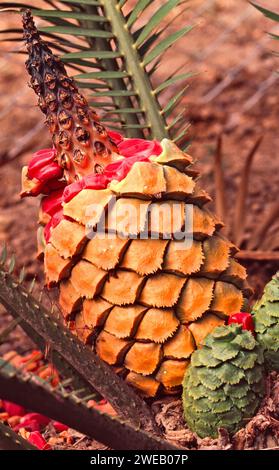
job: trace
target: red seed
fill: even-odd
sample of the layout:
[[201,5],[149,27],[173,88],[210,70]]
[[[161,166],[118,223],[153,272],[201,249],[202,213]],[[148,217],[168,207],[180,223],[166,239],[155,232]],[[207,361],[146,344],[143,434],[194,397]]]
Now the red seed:
[[42,435],[39,431],[34,431],[32,432],[31,432],[28,438],[28,441],[39,449],[42,450],[51,450],[51,447],[46,441]]
[[119,154],[127,158],[131,157],[140,156],[150,157],[152,155],[158,155],[162,152],[162,148],[159,142],[155,140],[151,141],[142,139],[133,139],[123,139],[118,145]]
[[44,235],[46,242],[49,242],[51,234],[51,229],[57,226],[62,219],[64,218],[63,211],[63,209],[55,214],[47,224],[44,229]]
[[56,150],[54,149],[42,149],[34,154],[28,166],[28,175],[31,179],[35,178],[39,179],[37,175],[41,168],[45,167],[53,162],[55,157],[56,157]]
[[2,402],[2,406],[5,411],[10,415],[8,416],[22,416],[26,414],[26,412],[25,408],[21,406],[11,402],[4,400]]
[[254,327],[254,323],[252,315],[250,313],[240,312],[239,313],[235,313],[229,317],[228,321],[228,325],[235,323],[239,324],[241,325],[243,330],[251,331],[254,335],[255,330]]
[[52,423],[54,427],[57,432],[62,432],[67,430],[70,428],[66,425],[64,425],[64,424],[57,421],[53,421]]
[[63,202],[68,202],[81,191],[84,187],[84,182],[85,181],[81,180],[77,182],[75,182],[65,187],[63,194]]
[[122,135],[117,132],[113,131],[109,131],[108,133],[109,137],[113,140],[116,145],[117,145],[121,142],[122,142],[124,138],[123,137]]
[[45,182],[53,179],[57,179],[61,178],[63,174],[63,170],[62,169],[56,162],[53,162],[39,169],[36,174],[36,179],[37,179],[42,182]]
[[62,201],[62,197],[64,189],[59,189],[61,190],[54,191],[50,193],[51,194],[47,196],[42,199],[42,211],[46,213],[51,216],[55,215],[54,214],[62,209],[62,204],[61,206]]
[[109,182],[109,181],[108,177],[104,174],[94,174],[84,177],[84,188],[89,189],[106,189]]

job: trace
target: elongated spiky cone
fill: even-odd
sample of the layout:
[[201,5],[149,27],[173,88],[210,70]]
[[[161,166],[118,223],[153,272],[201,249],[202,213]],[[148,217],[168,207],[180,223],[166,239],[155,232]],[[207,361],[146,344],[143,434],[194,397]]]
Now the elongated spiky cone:
[[277,272],[270,282],[265,287],[263,297],[254,305],[252,312],[254,316],[255,328],[257,335],[257,339],[264,349],[264,353],[266,365],[272,370],[279,371],[279,272]]
[[108,135],[106,129],[100,124],[98,116],[88,105],[87,101],[79,92],[73,80],[69,78],[61,60],[55,56],[45,42],[41,39],[33,20],[30,10],[24,10],[23,15],[23,36],[26,42],[29,57],[26,63],[27,70],[31,76],[31,86],[39,98],[39,105],[42,111],[46,116],[46,120],[53,138],[53,143],[58,152],[57,159],[64,171],[65,177],[69,183],[91,173],[101,173],[106,165],[118,159],[116,146]]
[[227,428],[229,432],[233,433],[240,429],[244,422],[253,416],[259,405],[264,392],[263,355],[262,350],[250,331],[243,330],[241,326],[236,324],[218,327],[205,338],[202,348],[194,352],[191,358],[191,363],[185,375],[183,386],[183,401],[184,415],[189,427],[201,437],[217,437],[219,428]]

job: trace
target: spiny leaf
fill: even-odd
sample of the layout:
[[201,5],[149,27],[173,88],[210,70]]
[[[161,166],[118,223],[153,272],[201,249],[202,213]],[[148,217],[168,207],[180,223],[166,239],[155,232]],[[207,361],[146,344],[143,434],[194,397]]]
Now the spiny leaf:
[[22,283],[24,281],[25,277],[25,267],[23,267],[20,272],[19,277],[19,283]]
[[186,33],[190,32],[193,27],[194,26],[186,26],[186,27],[178,31],[173,33],[164,39],[147,54],[146,55],[142,63],[146,66],[147,65],[156,58],[164,52],[172,45],[178,40],[183,37]]
[[114,90],[108,90],[104,92],[93,93],[89,96],[96,97],[107,97],[124,96],[135,96],[135,92],[127,90],[118,90],[120,91]]
[[15,263],[15,257],[14,253],[11,257],[11,259],[9,263],[8,270],[9,274],[10,274],[14,271]]
[[7,247],[8,246],[4,245],[2,250],[0,260],[0,264],[4,264],[6,262],[7,256]]
[[170,99],[167,104],[163,109],[162,112],[166,117],[170,115],[170,114],[173,110],[179,103],[179,102],[184,96],[184,94],[186,90],[188,87],[188,85],[187,85],[183,88]]
[[90,78],[97,79],[109,79],[120,78],[124,78],[129,76],[129,73],[121,71],[106,71],[102,72],[94,72],[84,73],[76,75],[75,79],[92,79]]
[[155,27],[159,25],[168,13],[179,4],[181,0],[168,0],[167,2],[156,11],[148,23],[146,24],[141,33],[137,39],[135,46],[138,47],[146,40]]
[[187,79],[195,75],[193,72],[188,72],[183,74],[177,75],[167,80],[161,84],[155,89],[155,93],[157,94],[162,91],[169,87],[169,86],[174,84],[178,81],[186,80]]
[[0,331],[0,344],[1,344],[6,341],[11,332],[16,328],[21,321],[22,320],[18,317],[9,323],[8,325],[4,330]]
[[279,22],[279,14],[276,13],[260,6],[252,2],[250,2],[251,4],[266,16],[266,17],[271,19],[277,22]]
[[107,18],[92,14],[88,13],[68,11],[69,10],[50,10],[36,9],[32,9],[32,14],[36,16],[47,18],[68,18],[80,20],[92,20],[98,22],[103,22],[101,23],[109,22]]
[[11,451],[20,450],[39,450],[31,444],[16,433],[8,426],[5,425],[0,422],[0,450],[7,450]]
[[138,18],[142,13],[152,2],[152,0],[138,0],[132,10],[127,20],[127,27],[131,27]]
[[177,447],[153,435],[132,426],[128,423],[118,418],[99,411],[93,408],[90,409],[72,393],[66,396],[57,389],[54,389],[44,381],[40,381],[20,372],[15,370],[13,374],[8,374],[4,371],[0,372],[0,380],[1,396],[5,399],[15,401],[19,404],[63,423],[115,449],[135,449],[153,450],[162,449],[177,449]]
[[35,286],[36,282],[36,276],[34,276],[29,287],[29,293],[33,293],[32,292]]
[[96,0],[58,0],[62,3],[74,4],[78,6],[81,5],[98,6],[100,6],[100,1]]
[[77,36],[91,37],[98,38],[102,38],[111,39],[113,36],[113,34],[107,31],[100,30],[96,30],[84,28],[79,28],[75,26],[70,27],[54,26],[49,26],[45,27],[38,27],[39,31],[53,33],[51,32],[62,34],[67,34]]
[[117,58],[122,57],[120,53],[116,51],[99,51],[88,50],[84,51],[76,52],[72,53],[68,53],[60,57],[66,62],[71,60],[72,59],[96,58],[99,59]]
[[15,289],[13,277],[0,268],[0,302],[6,307],[8,311],[21,317],[26,324],[33,330],[66,361],[95,389],[97,389],[111,404],[120,416],[146,428],[155,431],[156,429],[150,410],[147,406],[130,387],[111,370],[109,366],[99,359],[97,355],[72,335],[70,331],[57,322],[54,318],[49,315],[48,311],[31,296],[19,283]]

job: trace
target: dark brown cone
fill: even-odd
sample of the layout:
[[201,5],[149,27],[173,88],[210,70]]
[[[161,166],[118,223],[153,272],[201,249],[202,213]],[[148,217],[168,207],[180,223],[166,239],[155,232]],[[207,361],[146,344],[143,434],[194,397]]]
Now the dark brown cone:
[[58,153],[58,162],[64,169],[66,179],[70,183],[92,173],[101,173],[104,167],[118,159],[117,148],[104,127],[100,124],[98,115],[89,106],[86,100],[79,92],[74,80],[69,78],[62,62],[50,49],[40,36],[36,27],[30,10],[24,10],[23,15],[23,37],[27,45],[29,57],[26,63],[27,70],[31,77],[31,86],[39,98],[38,102],[42,111],[46,116],[46,121],[53,137],[53,141]]

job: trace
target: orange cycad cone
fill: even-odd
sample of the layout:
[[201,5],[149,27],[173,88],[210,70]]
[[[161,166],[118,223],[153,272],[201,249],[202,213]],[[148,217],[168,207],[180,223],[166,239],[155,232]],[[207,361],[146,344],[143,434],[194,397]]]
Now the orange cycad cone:
[[[89,345],[129,383],[148,396],[154,396],[161,392],[175,393],[180,386],[192,352],[201,345],[204,337],[231,314],[241,310],[247,293],[245,270],[233,258],[237,248],[220,234],[222,223],[204,207],[211,198],[196,186],[197,172],[191,167],[192,158],[167,139],[150,146],[150,151],[139,157],[140,141],[135,144],[135,154],[122,160],[127,143],[131,155],[132,140],[123,140],[119,147],[118,166],[108,165],[116,157],[115,149],[107,134],[78,93],[73,82],[65,77],[64,67],[59,78],[55,71],[54,81],[45,83],[46,75],[33,85],[40,96],[52,131],[60,165],[66,153],[70,166],[65,166],[65,176],[70,180],[97,172],[95,163],[103,167],[103,179],[91,179],[91,185],[76,187],[77,183],[65,188],[55,224],[48,229],[44,251],[46,277],[48,285],[58,285],[60,290],[60,302],[65,320],[77,336]],[[43,68],[50,54],[38,37],[29,14],[25,14],[25,37],[29,45],[30,58],[27,65],[31,72],[34,61],[42,61]],[[86,152],[89,164],[82,167],[76,152]],[[77,129],[82,127],[88,134],[87,142],[77,139]],[[69,149],[58,139],[65,131],[69,140]],[[51,56],[50,62],[56,70],[64,66]],[[52,87],[53,105],[47,100],[50,83]],[[70,85],[66,90],[67,99],[59,97],[66,84]],[[80,108],[87,114],[86,122],[82,122]],[[94,205],[93,217],[88,217],[88,210]],[[96,235],[91,231],[98,226],[99,230]],[[68,108],[68,98],[72,104]],[[130,211],[127,219],[125,211]]]

